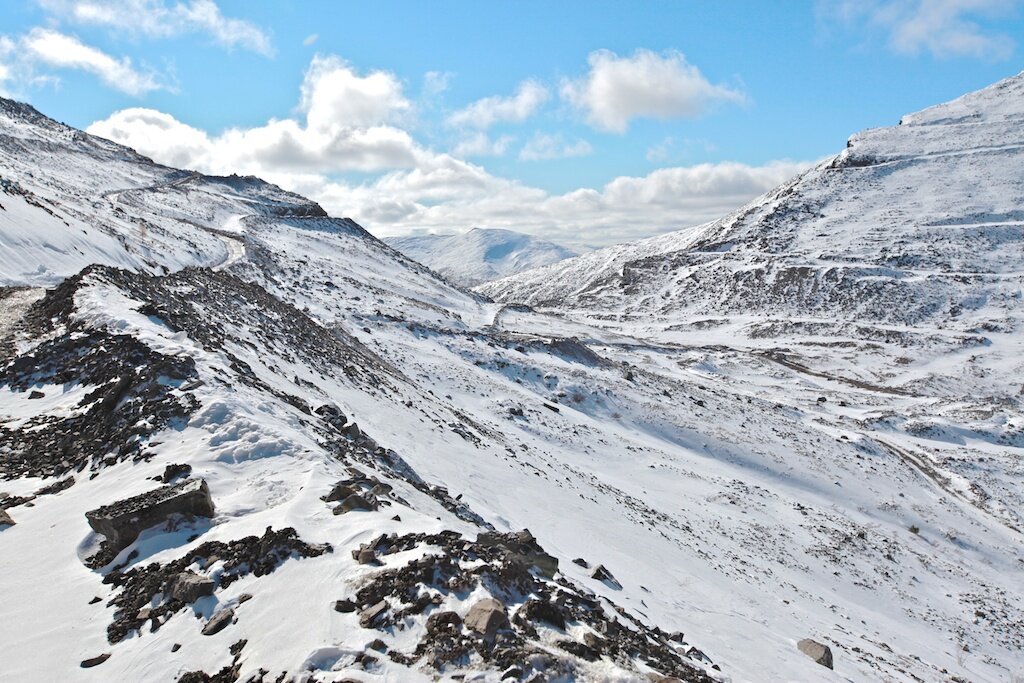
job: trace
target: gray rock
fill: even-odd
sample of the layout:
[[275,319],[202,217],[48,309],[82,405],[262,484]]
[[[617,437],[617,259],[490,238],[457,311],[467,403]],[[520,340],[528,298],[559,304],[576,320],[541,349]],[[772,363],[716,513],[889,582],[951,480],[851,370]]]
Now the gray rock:
[[234,609],[225,609],[214,614],[202,629],[203,636],[210,636],[218,633],[231,624],[234,618]]
[[833,669],[833,659],[831,651],[829,647],[812,639],[802,639],[797,644],[798,649],[817,663],[830,669]]
[[12,526],[16,524],[15,522],[8,512],[4,509],[0,509],[0,526]]
[[382,616],[387,611],[389,607],[387,602],[382,600],[376,604],[364,610],[360,614],[360,625],[364,628],[370,628],[378,618]]
[[168,590],[169,595],[173,598],[186,603],[191,603],[203,596],[213,595],[216,583],[208,577],[202,576],[190,571],[177,574],[171,581]]
[[467,627],[489,638],[493,637],[499,629],[509,627],[509,622],[503,604],[494,598],[488,598],[479,601],[472,606],[466,616],[464,622]]
[[602,565],[598,565],[591,574],[592,578],[605,582],[617,588],[621,589],[621,585],[610,572]]
[[334,509],[334,514],[341,514],[355,510],[361,510],[365,511],[376,510],[377,506],[369,501],[360,494],[352,494],[343,500],[341,504]]
[[363,549],[358,551],[358,555],[357,560],[360,565],[369,564],[374,564],[377,560],[376,553],[370,549]]
[[357,607],[354,601],[347,599],[336,600],[334,607],[335,611],[342,613],[350,613],[355,611]]
[[503,549],[506,560],[513,560],[521,563],[529,567],[536,567],[545,578],[553,578],[558,569],[558,560],[544,551],[529,530],[525,530],[509,533],[491,532],[483,532],[477,535],[477,543],[486,547],[497,547]]
[[174,515],[182,515],[188,517],[213,517],[214,506],[205,480],[187,480],[180,484],[163,487],[87,512],[86,517],[91,527],[106,538],[112,549],[118,551],[130,545],[143,530],[161,523]]

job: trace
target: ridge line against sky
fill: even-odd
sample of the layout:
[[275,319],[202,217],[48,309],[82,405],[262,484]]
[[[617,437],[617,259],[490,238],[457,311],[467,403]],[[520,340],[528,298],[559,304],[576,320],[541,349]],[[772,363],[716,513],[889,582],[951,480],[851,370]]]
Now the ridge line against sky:
[[379,236],[488,227],[515,229],[583,249],[644,237],[716,219],[840,149],[847,136],[864,127],[895,124],[902,114],[958,96],[1021,70],[1015,36],[1022,35],[1022,0],[845,0],[608,5],[523,3],[504,5],[388,3],[373,7],[316,2],[261,4],[207,0],[17,0],[4,4],[0,46],[0,93],[32,102],[45,113],[134,148],[162,163],[213,173],[254,174],[319,201],[331,214],[351,216]]

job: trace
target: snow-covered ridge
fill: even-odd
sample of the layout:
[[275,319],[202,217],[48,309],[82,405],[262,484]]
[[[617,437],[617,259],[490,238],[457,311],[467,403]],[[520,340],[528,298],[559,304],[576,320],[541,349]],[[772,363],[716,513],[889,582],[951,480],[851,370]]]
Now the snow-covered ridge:
[[426,265],[448,278],[465,286],[473,286],[566,259],[576,255],[573,250],[533,236],[508,230],[474,228],[465,233],[437,235],[418,235],[384,239],[386,243],[413,259]]

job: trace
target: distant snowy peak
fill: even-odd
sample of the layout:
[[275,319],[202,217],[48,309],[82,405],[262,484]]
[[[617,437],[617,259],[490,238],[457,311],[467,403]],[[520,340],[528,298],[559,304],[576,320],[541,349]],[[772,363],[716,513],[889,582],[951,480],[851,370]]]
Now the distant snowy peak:
[[463,234],[419,235],[385,239],[386,243],[409,257],[426,265],[454,281],[467,286],[472,286],[561,261],[577,255],[574,251],[554,243],[529,235],[508,230],[475,228]]

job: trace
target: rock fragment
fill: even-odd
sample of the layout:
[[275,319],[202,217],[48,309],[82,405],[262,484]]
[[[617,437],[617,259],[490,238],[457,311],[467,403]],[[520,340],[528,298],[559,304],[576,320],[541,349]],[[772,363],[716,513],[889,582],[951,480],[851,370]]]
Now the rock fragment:
[[489,638],[493,637],[499,629],[508,627],[509,623],[503,604],[494,598],[487,598],[477,602],[471,607],[464,620],[467,627]]
[[220,632],[230,624],[234,618],[234,609],[224,609],[214,614],[202,629],[203,636],[210,636]]

